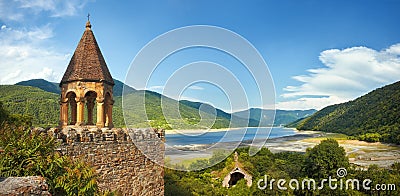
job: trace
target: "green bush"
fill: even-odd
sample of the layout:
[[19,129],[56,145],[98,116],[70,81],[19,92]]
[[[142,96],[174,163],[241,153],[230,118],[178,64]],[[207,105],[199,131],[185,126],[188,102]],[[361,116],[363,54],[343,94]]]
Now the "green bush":
[[[34,131],[27,128],[29,118],[8,115],[1,123],[0,132],[0,177],[23,176],[42,176],[46,178],[50,191],[54,195],[93,195],[97,192],[97,188],[95,170],[80,160],[72,160],[70,157],[62,155],[54,150],[58,145],[53,137],[49,136],[45,133],[40,131]],[[4,111],[0,104],[0,112]]]

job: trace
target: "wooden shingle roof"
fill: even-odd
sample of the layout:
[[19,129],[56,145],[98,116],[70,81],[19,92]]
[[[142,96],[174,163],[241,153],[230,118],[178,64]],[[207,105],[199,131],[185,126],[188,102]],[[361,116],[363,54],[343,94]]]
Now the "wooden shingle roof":
[[64,83],[76,81],[103,81],[109,84],[114,85],[113,79],[109,71],[105,61],[92,31],[90,22],[88,21],[86,24],[86,28],[80,41],[70,61],[66,71],[60,83],[60,87]]

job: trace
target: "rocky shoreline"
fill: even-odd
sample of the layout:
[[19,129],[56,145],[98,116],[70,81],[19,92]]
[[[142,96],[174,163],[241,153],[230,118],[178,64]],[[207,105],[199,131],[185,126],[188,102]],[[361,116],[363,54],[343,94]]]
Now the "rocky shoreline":
[[[338,141],[340,145],[345,149],[350,162],[352,164],[362,167],[367,167],[372,164],[387,168],[396,162],[400,162],[400,146],[391,144],[375,143],[371,143],[355,140],[340,139]],[[305,153],[307,148],[311,148],[318,144],[322,140],[328,137],[331,133],[318,132],[312,131],[298,131],[296,135],[285,136],[277,138],[268,139],[264,145],[266,147],[273,153],[283,152],[287,151]],[[209,149],[216,144],[206,144],[204,145],[191,145],[167,147],[165,156],[173,163],[178,163],[184,160],[203,158],[208,158],[212,156],[212,150]],[[238,142],[227,142],[218,144],[218,149],[227,150],[233,149],[238,146]],[[240,142],[239,147],[251,146],[253,142],[252,140],[248,140]],[[265,142],[261,140],[255,142]]]

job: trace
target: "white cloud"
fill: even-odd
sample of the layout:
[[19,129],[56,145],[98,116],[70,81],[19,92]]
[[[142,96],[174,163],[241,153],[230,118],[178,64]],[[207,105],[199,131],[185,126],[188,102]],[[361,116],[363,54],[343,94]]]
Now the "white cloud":
[[195,90],[204,90],[204,88],[199,86],[193,85],[191,86],[189,86],[188,89]]
[[56,0],[13,0],[9,1],[5,0],[0,0],[0,20],[7,21],[22,21],[26,18],[32,15],[37,15],[43,13],[51,17],[60,17],[71,16],[75,15],[87,4],[88,0],[70,0],[66,1]]
[[321,109],[326,106],[331,105],[335,103],[341,103],[347,101],[346,99],[342,99],[336,96],[328,96],[330,97],[312,98],[299,98],[294,100],[279,102],[276,104],[276,108],[279,109],[285,110],[306,109]]
[[0,62],[0,84],[13,84],[20,81],[29,79],[42,78],[51,81],[59,82],[69,59],[69,55],[60,53],[55,51],[50,47],[45,44],[47,40],[53,37],[52,29],[48,25],[41,27],[35,27],[31,29],[15,29],[2,25],[0,32],[0,59],[2,59]]
[[5,21],[19,21],[23,19],[24,18],[24,14],[16,11],[17,7],[16,2],[14,1],[0,0],[0,20]]
[[178,97],[174,97],[174,99],[179,100],[186,100],[194,102],[200,102],[208,104],[213,106],[213,104],[208,102],[206,102],[196,98],[185,96],[182,96]]
[[[0,84],[13,84],[22,80],[41,78],[55,82],[59,82],[70,57],[70,55],[53,48],[50,42],[54,36],[53,30],[50,24],[44,25],[37,27],[28,27],[23,24],[27,23],[34,24],[42,18],[53,17],[63,17],[76,15],[85,5],[89,1],[71,0],[66,1],[54,0],[14,0],[8,1],[4,0],[0,0],[0,21],[6,24],[1,24],[0,33]],[[12,28],[7,26],[11,24]],[[19,27],[21,25],[26,27]]]
[[156,86],[151,86],[146,88],[146,90],[154,91],[158,92],[162,92],[162,91],[164,88],[164,86],[160,86],[154,85]]
[[292,78],[303,83],[301,86],[287,86],[284,90],[287,92],[281,95],[284,98],[289,100],[277,103],[277,108],[284,109],[304,109],[313,108],[320,109],[328,105],[339,103],[354,99],[374,89],[400,80],[400,44],[395,44],[386,49],[379,51],[365,47],[354,47],[341,50],[337,49],[333,49],[324,51],[320,54],[319,59],[326,67],[315,69],[310,69],[308,75],[295,76]]

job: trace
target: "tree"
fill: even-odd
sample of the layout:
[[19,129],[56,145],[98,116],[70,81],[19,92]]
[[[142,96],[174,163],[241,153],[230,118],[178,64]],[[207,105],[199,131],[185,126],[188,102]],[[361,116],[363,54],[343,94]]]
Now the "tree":
[[337,141],[333,139],[328,139],[323,141],[311,149],[307,149],[306,153],[305,164],[305,170],[307,176],[315,179],[328,178],[328,176],[332,176],[332,177],[336,176],[336,173],[339,168],[348,168],[349,162],[343,147],[340,147]]
[[4,103],[0,102],[0,125],[7,119],[8,115],[7,111],[5,109],[4,111],[3,104]]

